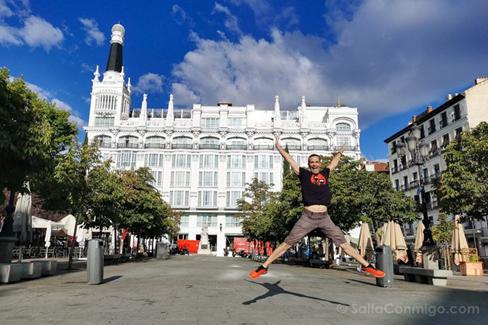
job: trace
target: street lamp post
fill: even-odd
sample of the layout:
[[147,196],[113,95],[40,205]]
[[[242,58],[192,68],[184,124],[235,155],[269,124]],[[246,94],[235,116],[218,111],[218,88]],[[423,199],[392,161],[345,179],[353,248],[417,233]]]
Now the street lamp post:
[[429,151],[428,144],[421,140],[421,131],[419,126],[415,125],[410,131],[404,142],[397,142],[396,145],[397,151],[400,157],[406,157],[409,151],[411,158],[411,164],[417,165],[418,175],[417,193],[420,195],[421,207],[423,217],[422,221],[425,227],[424,236],[423,247],[429,247],[434,245],[432,234],[430,227],[430,221],[428,217],[425,185],[427,180],[423,179],[420,167],[425,164]]

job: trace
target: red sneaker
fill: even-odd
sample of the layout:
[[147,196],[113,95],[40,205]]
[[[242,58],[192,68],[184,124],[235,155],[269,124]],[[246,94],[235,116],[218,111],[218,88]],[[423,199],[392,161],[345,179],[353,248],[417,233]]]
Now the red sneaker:
[[268,269],[265,267],[261,265],[257,268],[257,269],[250,272],[249,275],[252,279],[256,279],[262,275],[266,274]]
[[361,269],[362,271],[371,275],[375,277],[376,278],[382,278],[386,275],[385,274],[382,270],[377,269],[371,264],[370,264],[366,267],[363,266]]

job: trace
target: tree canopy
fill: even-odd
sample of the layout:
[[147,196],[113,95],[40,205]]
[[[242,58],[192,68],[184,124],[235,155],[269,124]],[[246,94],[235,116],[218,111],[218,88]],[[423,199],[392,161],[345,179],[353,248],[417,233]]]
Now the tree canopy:
[[441,209],[447,213],[456,214],[460,214],[464,217],[472,217],[479,219],[488,215],[488,123],[482,122],[475,128],[470,131],[465,131],[459,139],[451,143],[444,152],[444,157],[446,164],[446,170],[442,172],[440,179],[436,184],[437,192],[440,202]]

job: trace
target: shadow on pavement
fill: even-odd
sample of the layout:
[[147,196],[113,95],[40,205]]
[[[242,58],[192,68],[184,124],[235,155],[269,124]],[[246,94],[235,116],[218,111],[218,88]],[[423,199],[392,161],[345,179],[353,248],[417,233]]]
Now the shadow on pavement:
[[118,279],[123,277],[120,275],[115,275],[117,276],[112,276],[107,278],[103,280],[102,284],[117,280]]
[[282,294],[286,294],[304,298],[316,300],[323,301],[333,304],[345,306],[350,306],[349,304],[345,304],[340,302],[329,300],[317,297],[310,296],[302,294],[289,291],[284,289],[279,286],[281,280],[280,280],[273,284],[271,283],[262,283],[254,282],[246,280],[247,282],[260,285],[267,289],[269,291],[264,294],[242,303],[244,305],[249,305],[263,299],[271,297],[277,295]]
[[345,281],[345,283],[350,284],[350,282],[355,282],[363,284],[365,284],[376,287],[378,286],[374,283],[364,281],[353,279],[347,279],[347,281]]

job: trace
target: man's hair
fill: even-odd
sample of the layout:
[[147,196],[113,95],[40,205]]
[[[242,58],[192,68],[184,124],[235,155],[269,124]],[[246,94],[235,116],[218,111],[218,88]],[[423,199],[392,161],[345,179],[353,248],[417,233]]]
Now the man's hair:
[[319,160],[320,162],[320,156],[317,154],[313,154],[309,155],[309,156],[307,161],[310,162],[310,159],[313,157],[317,157]]

